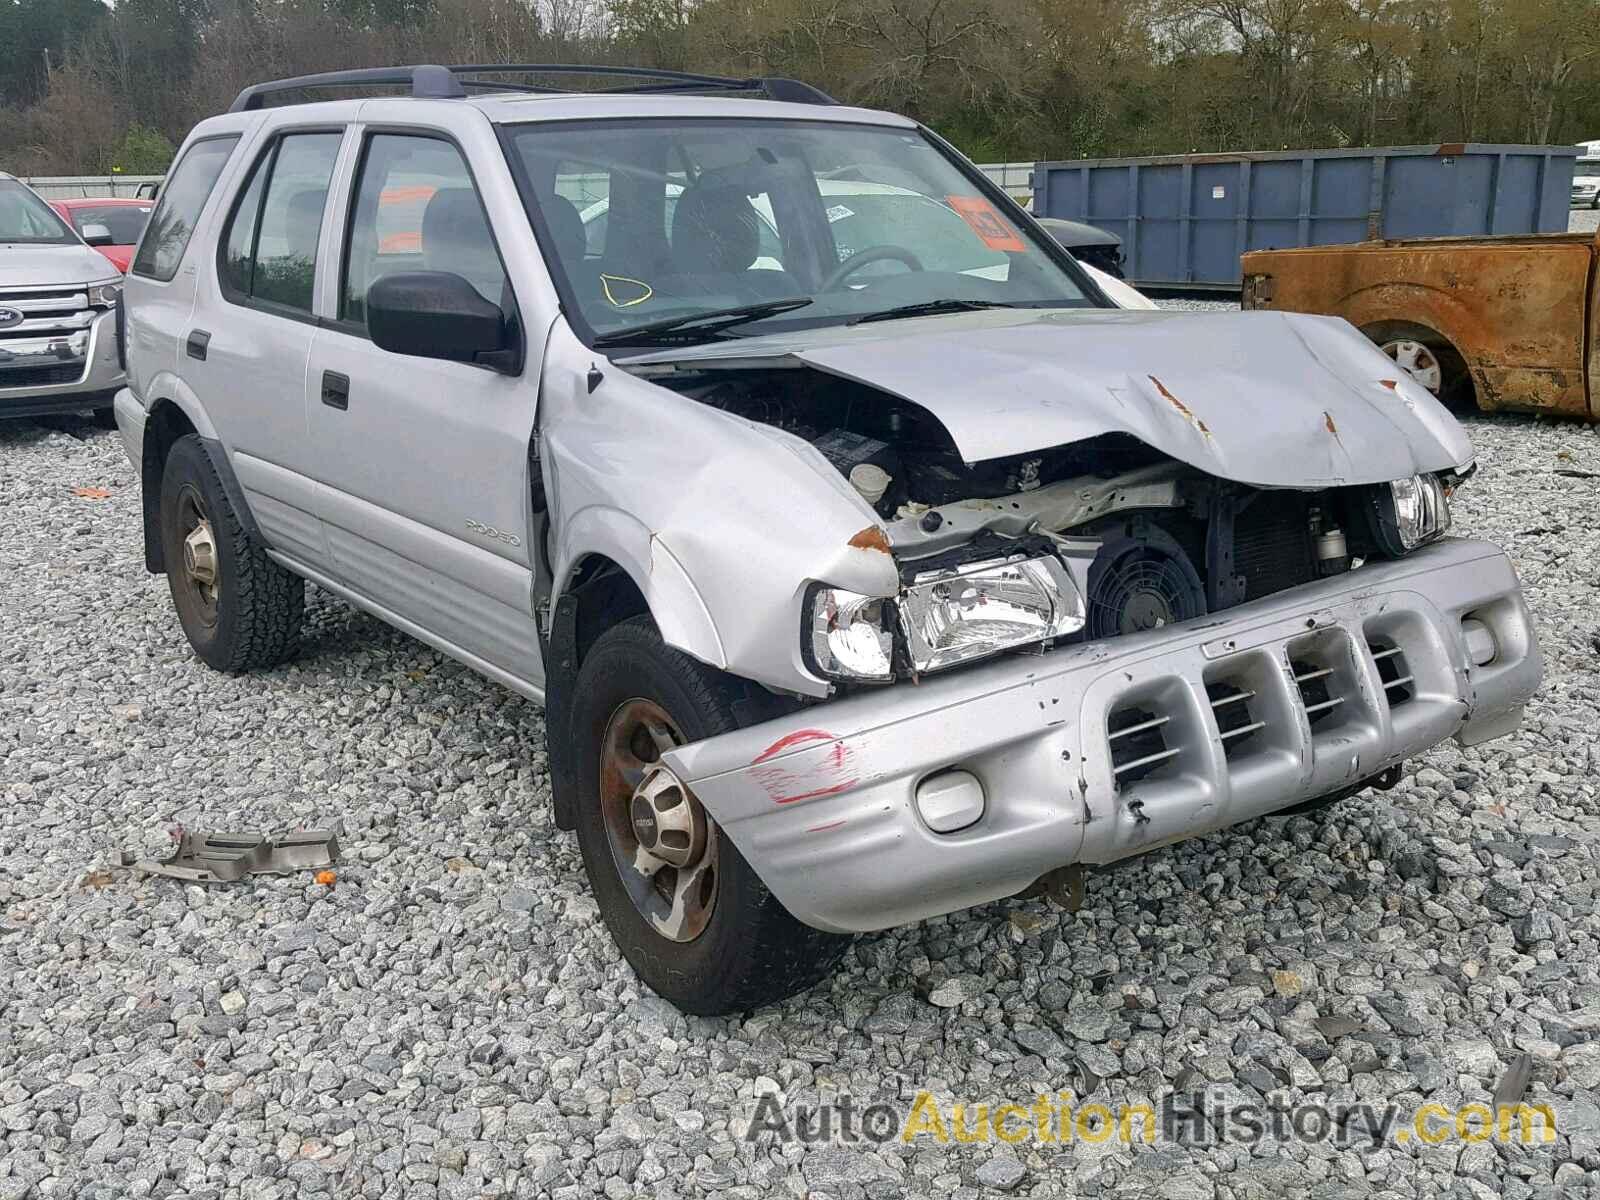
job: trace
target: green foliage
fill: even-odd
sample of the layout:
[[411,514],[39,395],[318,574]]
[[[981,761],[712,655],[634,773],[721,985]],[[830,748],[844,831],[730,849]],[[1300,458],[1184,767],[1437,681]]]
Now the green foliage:
[[48,90],[47,62],[54,66],[64,65],[69,53],[109,20],[109,12],[102,0],[0,0],[0,104],[30,104],[41,98]]
[[173,144],[159,131],[135,122],[129,126],[116,153],[115,169],[122,173],[137,175],[164,174],[171,162],[175,152]]

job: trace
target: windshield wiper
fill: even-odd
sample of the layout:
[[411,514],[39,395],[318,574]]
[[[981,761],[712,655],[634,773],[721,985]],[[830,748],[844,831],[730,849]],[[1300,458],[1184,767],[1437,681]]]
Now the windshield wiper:
[[889,309],[867,313],[854,317],[848,321],[849,325],[904,318],[997,308],[1017,307],[1010,302],[946,298],[903,305]]
[[594,342],[595,347],[617,346],[679,340],[697,335],[714,336],[735,325],[776,315],[808,306],[814,302],[811,297],[797,296],[711,311],[689,313],[599,335]]

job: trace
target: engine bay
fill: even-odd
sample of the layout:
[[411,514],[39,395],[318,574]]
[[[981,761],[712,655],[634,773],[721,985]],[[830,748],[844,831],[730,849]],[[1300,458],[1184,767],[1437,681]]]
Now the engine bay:
[[977,463],[964,462],[950,434],[932,412],[867,385],[787,362],[773,367],[649,368],[652,381],[716,409],[787,432],[814,445],[884,522],[903,575],[908,579],[932,564],[996,556],[1022,544],[1052,543],[1078,575],[1090,608],[1085,638],[1117,636],[1216,612],[1355,567],[1375,552],[1361,488],[1262,489],[1218,479],[1170,458],[1130,435],[1120,433]]

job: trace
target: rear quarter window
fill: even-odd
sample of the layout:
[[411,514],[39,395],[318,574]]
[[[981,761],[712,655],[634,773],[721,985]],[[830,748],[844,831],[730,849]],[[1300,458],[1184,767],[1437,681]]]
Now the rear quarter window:
[[131,273],[159,281],[170,281],[176,273],[198,220],[224,166],[239,141],[238,134],[199,140],[192,143],[169,176],[131,267]]

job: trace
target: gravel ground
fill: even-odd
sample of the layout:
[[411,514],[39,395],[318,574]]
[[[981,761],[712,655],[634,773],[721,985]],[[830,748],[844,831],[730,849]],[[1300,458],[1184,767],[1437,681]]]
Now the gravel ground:
[[[1540,621],[1549,679],[1519,734],[1471,751],[1448,745],[1415,762],[1400,787],[1308,816],[1259,822],[1156,854],[1089,881],[1088,906],[1071,916],[1042,901],[1005,903],[856,941],[834,979],[783,1005],[736,1020],[686,1019],[637,984],[597,919],[573,839],[551,827],[537,709],[327,596],[312,595],[304,651],[293,665],[253,678],[216,675],[190,656],[160,581],[140,569],[137,482],[112,433],[0,426],[0,778],[8,817],[0,839],[0,1196],[376,1197],[801,1195],[969,1198],[984,1194],[1256,1198],[1283,1194],[1483,1197],[1580,1194],[1600,1167],[1600,935],[1596,725],[1600,723],[1600,548],[1593,481],[1558,471],[1600,471],[1600,436],[1577,425],[1486,417],[1470,422],[1484,468],[1459,499],[1458,525],[1511,548]],[[1554,1145],[1313,1143],[969,1146],[744,1138],[759,1095],[907,1105],[920,1090],[964,1102],[1021,1102],[1069,1088],[1108,1104],[1197,1091],[1257,1104],[1481,1102],[1520,1054],[1532,1057],[1531,1098],[1554,1105],[1561,1133]],[[345,857],[330,888],[301,876],[206,889],[115,869],[119,849],[164,852],[171,826],[278,829],[343,821]]]

